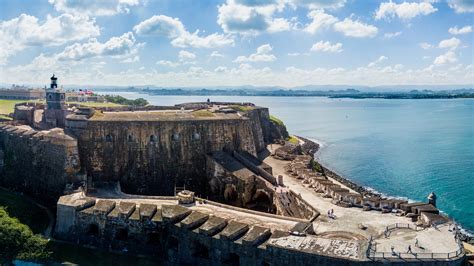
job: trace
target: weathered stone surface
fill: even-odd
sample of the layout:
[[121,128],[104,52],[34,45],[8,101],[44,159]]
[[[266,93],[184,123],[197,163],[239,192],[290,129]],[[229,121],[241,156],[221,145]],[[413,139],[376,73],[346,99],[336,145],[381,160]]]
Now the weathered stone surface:
[[211,216],[203,225],[199,227],[198,231],[200,234],[204,234],[208,236],[212,236],[219,232],[220,231],[225,227],[226,227],[228,223],[225,219],[215,216]]
[[234,221],[232,221],[228,223],[228,224],[224,229],[219,235],[222,239],[230,240],[233,241],[237,239],[247,232],[249,228],[248,224],[246,224]]
[[181,227],[186,229],[190,229],[195,228],[204,223],[209,217],[209,215],[197,211],[193,211],[192,213],[183,220],[180,223]]
[[136,204],[131,202],[121,202],[107,215],[110,217],[116,218],[118,217],[122,219],[128,219],[128,218],[134,211],[136,207]]
[[164,221],[174,223],[178,222],[183,219],[191,213],[192,211],[187,208],[177,205],[162,205],[162,216]]
[[245,235],[242,239],[242,243],[245,245],[256,246],[264,242],[270,237],[271,233],[270,229],[262,227],[257,226],[253,226]]

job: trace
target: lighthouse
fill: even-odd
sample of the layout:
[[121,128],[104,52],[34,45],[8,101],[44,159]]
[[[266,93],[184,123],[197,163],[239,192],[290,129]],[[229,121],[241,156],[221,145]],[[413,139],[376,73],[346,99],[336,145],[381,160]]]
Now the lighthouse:
[[58,78],[54,75],[50,78],[51,80],[50,88],[46,90],[46,109],[43,115],[43,124],[47,125],[47,127],[65,127],[65,118],[67,114],[67,111],[65,107],[65,92],[58,88],[57,82]]

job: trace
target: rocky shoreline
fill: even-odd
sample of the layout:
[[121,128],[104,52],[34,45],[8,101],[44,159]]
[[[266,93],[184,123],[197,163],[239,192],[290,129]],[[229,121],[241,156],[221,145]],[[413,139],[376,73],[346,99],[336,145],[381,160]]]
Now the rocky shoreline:
[[[372,191],[365,187],[359,185],[351,181],[339,174],[321,164],[321,162],[316,160],[315,156],[314,156],[317,151],[319,151],[320,145],[317,143],[309,139],[299,136],[295,136],[305,142],[301,146],[304,153],[305,153],[313,157],[314,160],[320,165],[323,170],[325,175],[332,178],[348,187],[361,194],[365,197],[382,197],[382,194]],[[461,232],[461,240],[465,242],[474,243],[474,236]]]

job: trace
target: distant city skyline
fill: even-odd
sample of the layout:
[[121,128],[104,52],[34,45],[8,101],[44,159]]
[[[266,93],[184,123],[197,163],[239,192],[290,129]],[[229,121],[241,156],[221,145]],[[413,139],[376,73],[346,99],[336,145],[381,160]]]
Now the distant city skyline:
[[24,1],[0,0],[0,83],[13,84],[48,84],[52,72],[59,76],[59,84],[129,86],[149,85],[165,87],[266,86],[295,87],[309,85],[343,85],[366,86],[408,85],[451,85],[474,84],[473,24],[474,0],[380,1],[332,0],[195,0],[122,0],[92,1],[62,0]]

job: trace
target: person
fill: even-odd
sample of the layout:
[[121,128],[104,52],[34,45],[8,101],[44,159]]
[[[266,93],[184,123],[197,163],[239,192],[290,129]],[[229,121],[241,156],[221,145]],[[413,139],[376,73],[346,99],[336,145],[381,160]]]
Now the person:
[[409,244],[407,253],[413,253],[411,248],[411,244],[410,246]]
[[391,246],[392,255],[395,256],[396,254],[394,250],[394,248],[395,247]]
[[419,243],[417,237],[415,240],[415,247],[419,247]]

